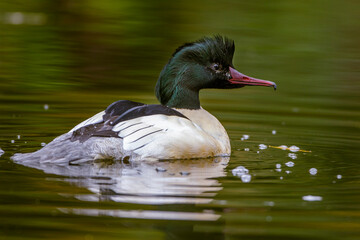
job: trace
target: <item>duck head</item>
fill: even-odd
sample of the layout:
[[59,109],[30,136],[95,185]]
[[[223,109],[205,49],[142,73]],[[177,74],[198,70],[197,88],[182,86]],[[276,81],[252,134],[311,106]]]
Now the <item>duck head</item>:
[[156,95],[161,104],[173,108],[200,109],[199,90],[206,88],[212,88],[225,89],[240,88],[246,86],[269,86],[276,89],[276,85],[274,82],[253,78],[236,71],[232,63],[235,47],[233,41],[220,36],[216,36],[212,38],[204,38],[192,43],[187,43],[179,47],[173,54],[169,61],[165,66],[160,74],[159,78],[156,85]]

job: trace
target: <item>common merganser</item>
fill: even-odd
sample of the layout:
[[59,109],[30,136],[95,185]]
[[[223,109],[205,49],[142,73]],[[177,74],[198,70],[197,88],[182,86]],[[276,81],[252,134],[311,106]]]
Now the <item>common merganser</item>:
[[212,115],[200,106],[199,91],[206,88],[231,89],[247,86],[268,86],[276,88],[276,83],[249,77],[235,70],[232,61],[235,48],[233,40],[219,36],[207,37],[191,43],[187,43],[177,48],[170,59],[161,72],[156,85],[156,96],[162,105],[151,105],[125,100],[114,102],[103,111],[77,125],[67,133],[58,137],[41,149],[32,153],[16,154],[12,157],[16,161],[39,161],[43,163],[68,164],[74,164],[99,159],[129,159],[133,161],[142,160],[204,158],[218,156],[229,156],[231,152],[229,137],[221,123]]

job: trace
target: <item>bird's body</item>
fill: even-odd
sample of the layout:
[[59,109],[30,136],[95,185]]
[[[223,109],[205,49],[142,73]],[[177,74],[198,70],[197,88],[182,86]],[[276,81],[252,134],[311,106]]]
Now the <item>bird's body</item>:
[[231,152],[229,138],[226,131],[220,122],[212,115],[200,106],[199,97],[199,90],[205,88],[236,88],[250,85],[275,86],[272,82],[251,78],[244,75],[232,68],[232,58],[234,51],[234,43],[218,36],[214,38],[205,38],[196,42],[184,45],[177,49],[161,73],[156,88],[156,93],[161,105],[149,105],[125,100],[121,100],[113,103],[105,110],[79,124],[68,132],[55,139],[37,152],[24,154],[17,154],[12,157],[16,161],[38,161],[43,163],[74,164],[103,158],[123,159],[128,158],[134,161],[143,160],[202,158],[218,156],[229,156]]
[[[84,142],[95,135],[104,131],[104,125],[111,126],[111,131],[116,133],[119,138],[121,148],[116,148],[118,151],[115,158],[121,158],[128,157],[133,160],[147,160],[166,159],[204,157],[230,155],[230,143],[226,131],[219,121],[212,115],[202,108],[194,110],[184,109],[170,109],[172,112],[151,114],[157,107],[161,107],[161,111],[169,109],[160,105],[144,105],[139,108],[148,108],[148,115],[135,116],[136,117],[122,121],[121,117],[116,123],[115,119],[119,117],[119,113],[105,122],[103,119],[107,112],[102,112],[96,115],[91,119],[85,121],[74,128],[68,133],[72,133],[71,141],[77,141]],[[113,157],[113,144],[102,144],[97,147],[98,151],[93,158]],[[89,132],[84,131],[84,126],[92,126]],[[92,129],[96,124],[100,125],[98,129]],[[115,104],[123,105],[125,101],[121,101]],[[89,125],[89,121],[94,123]],[[105,139],[98,139],[102,141]]]

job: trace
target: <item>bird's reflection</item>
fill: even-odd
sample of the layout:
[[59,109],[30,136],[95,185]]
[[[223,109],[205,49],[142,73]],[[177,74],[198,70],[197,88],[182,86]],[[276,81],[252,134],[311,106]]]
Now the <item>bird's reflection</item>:
[[[57,179],[73,183],[78,186],[87,188],[91,194],[79,194],[72,196],[82,201],[112,201],[126,203],[155,205],[170,204],[203,204],[210,203],[218,191],[222,189],[221,185],[216,178],[221,177],[226,175],[225,169],[229,161],[229,157],[216,157],[218,158],[183,160],[174,160],[150,162],[134,162],[130,163],[118,162],[97,162],[78,165],[68,165],[64,166],[45,164],[26,164],[27,166],[36,168],[44,171],[45,173],[58,175]],[[121,217],[141,218],[162,219],[205,220],[215,220],[220,217],[216,214],[188,212],[183,212],[176,214],[169,212],[147,211],[139,211],[113,210],[109,211],[97,209],[62,209],[63,212],[85,215],[105,215]]]

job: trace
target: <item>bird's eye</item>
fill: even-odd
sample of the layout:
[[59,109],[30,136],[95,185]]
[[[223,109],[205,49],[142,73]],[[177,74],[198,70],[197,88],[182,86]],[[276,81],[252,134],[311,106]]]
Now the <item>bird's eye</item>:
[[219,70],[220,68],[221,67],[217,64],[214,64],[213,67],[214,70]]

